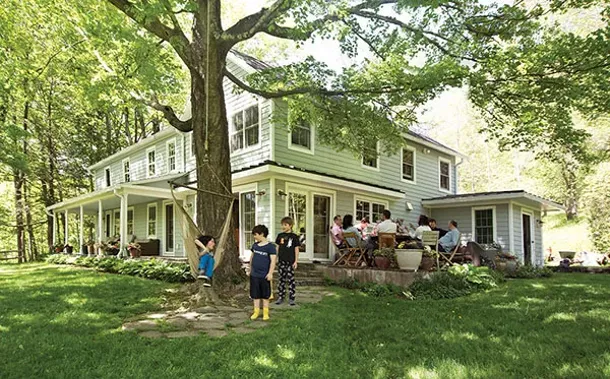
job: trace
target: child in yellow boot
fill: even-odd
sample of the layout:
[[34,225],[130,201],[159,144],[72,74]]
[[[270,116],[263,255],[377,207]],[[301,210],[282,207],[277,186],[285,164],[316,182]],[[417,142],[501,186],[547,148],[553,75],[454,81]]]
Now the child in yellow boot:
[[275,268],[276,260],[276,249],[274,245],[268,242],[267,237],[269,232],[267,227],[263,225],[258,225],[253,228],[252,233],[255,243],[252,247],[252,257],[250,260],[250,296],[253,300],[254,311],[250,319],[254,320],[258,318],[260,314],[260,304],[262,299],[263,309],[263,321],[269,320],[269,299],[271,295],[271,282]]

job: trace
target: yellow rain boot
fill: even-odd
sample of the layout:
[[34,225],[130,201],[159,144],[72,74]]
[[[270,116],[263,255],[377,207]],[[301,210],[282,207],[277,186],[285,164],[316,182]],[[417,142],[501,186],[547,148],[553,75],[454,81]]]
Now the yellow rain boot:
[[269,318],[269,308],[265,307],[264,309],[263,307],[263,321],[265,321],[269,320],[270,316]]
[[250,318],[251,320],[255,320],[259,317],[260,309],[258,308],[254,308],[254,311]]

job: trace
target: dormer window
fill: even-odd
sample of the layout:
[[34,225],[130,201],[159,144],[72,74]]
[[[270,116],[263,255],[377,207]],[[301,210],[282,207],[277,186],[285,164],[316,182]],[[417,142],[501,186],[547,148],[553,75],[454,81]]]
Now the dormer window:
[[131,181],[130,166],[130,162],[128,158],[123,160],[123,172],[124,182],[129,182]]
[[147,151],[147,177],[154,177],[156,174],[156,150],[153,148]]
[[110,167],[107,167],[105,170],[105,181],[106,187],[110,187],[111,185],[111,174]]
[[242,111],[240,111],[232,115],[231,120],[231,150],[232,152],[254,146],[259,143],[259,112],[258,103]]
[[167,148],[168,172],[172,172],[176,171],[176,144],[175,139],[167,142]]

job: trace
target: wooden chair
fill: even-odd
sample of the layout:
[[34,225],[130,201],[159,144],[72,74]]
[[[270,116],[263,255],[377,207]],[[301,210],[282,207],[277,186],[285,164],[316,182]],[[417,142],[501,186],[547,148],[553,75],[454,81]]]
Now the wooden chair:
[[458,251],[461,246],[461,234],[459,234],[457,243],[453,250],[449,253],[445,252],[441,252],[437,250],[439,254],[437,258],[437,266],[440,270],[440,259],[442,258],[445,262],[442,263],[449,265],[453,265],[452,261],[454,257]]
[[438,247],[439,231],[424,231],[422,234],[422,244],[425,248],[425,246],[429,246],[434,250],[438,252]]
[[368,262],[366,262],[365,251],[361,244],[361,240],[357,234],[352,232],[344,232],[343,236],[346,246],[341,252],[342,255],[340,257],[333,265],[341,265],[358,267],[363,262],[368,265]]
[[378,233],[378,244],[380,249],[383,248],[395,248],[396,240],[396,234],[394,233]]

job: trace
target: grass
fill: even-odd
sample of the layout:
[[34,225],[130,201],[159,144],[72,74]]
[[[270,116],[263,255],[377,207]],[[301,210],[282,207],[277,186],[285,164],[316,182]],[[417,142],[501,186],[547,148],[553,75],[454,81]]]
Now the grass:
[[175,285],[132,277],[98,273],[93,271],[37,264],[20,266],[0,266],[0,377],[18,378],[109,377],[147,378],[172,377],[373,378],[555,378],[560,377],[597,378],[610,377],[610,275],[567,274],[539,280],[513,280],[492,291],[452,300],[415,302],[393,298],[372,298],[359,292],[337,289],[338,295],[315,305],[308,305],[282,319],[272,319],[270,326],[246,335],[232,334],[219,340],[205,337],[171,340],[151,340],[119,331],[123,319],[158,307],[164,289]]
[[563,213],[559,214],[549,215],[544,218],[543,232],[544,238],[544,251],[546,256],[548,247],[552,247],[553,252],[566,251],[572,251],[576,252],[587,251],[593,251],[593,246],[589,236],[588,225],[586,219],[582,217],[575,220],[568,221]]

